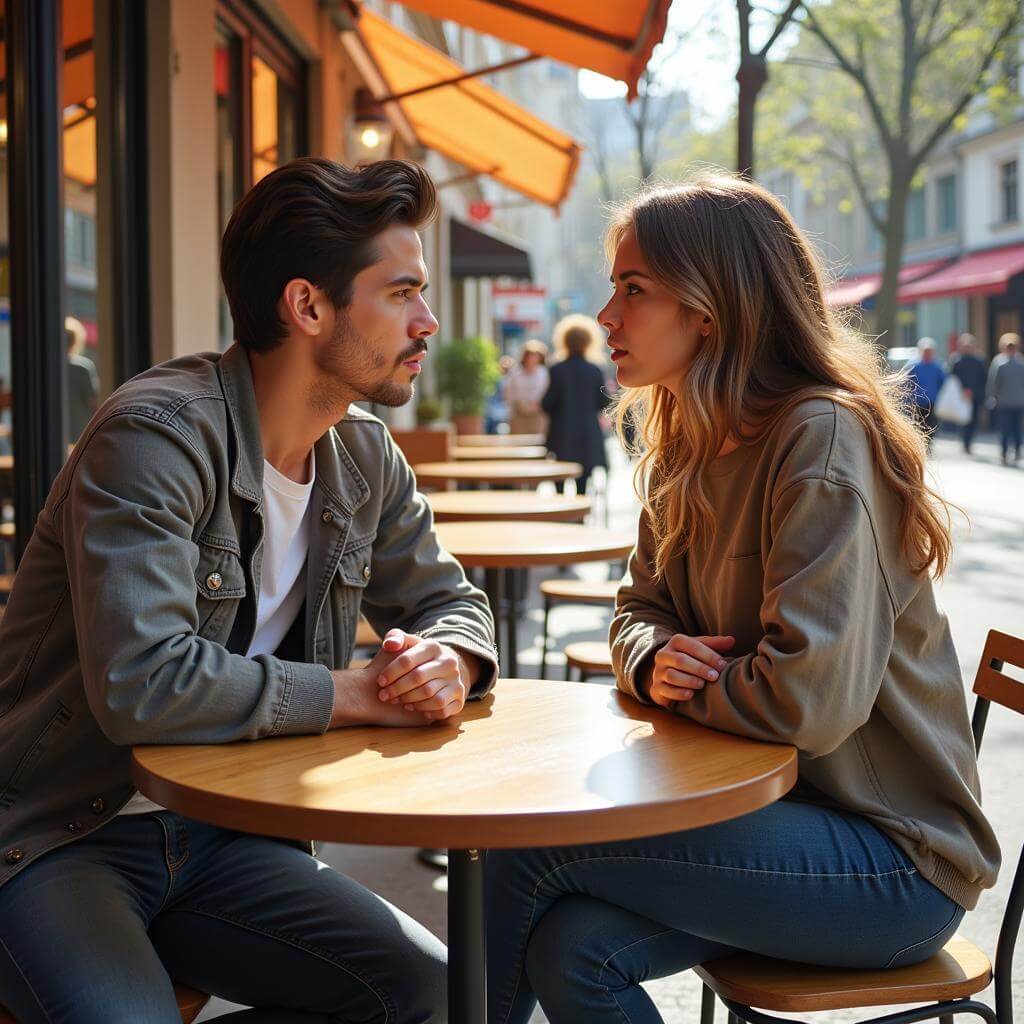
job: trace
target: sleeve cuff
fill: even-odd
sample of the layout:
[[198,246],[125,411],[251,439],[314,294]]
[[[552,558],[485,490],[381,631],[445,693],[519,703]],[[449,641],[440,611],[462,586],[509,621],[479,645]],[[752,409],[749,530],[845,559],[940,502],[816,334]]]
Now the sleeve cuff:
[[270,735],[283,735],[324,734],[329,727],[334,707],[334,683],[329,669],[325,665],[294,662],[282,662],[285,674],[285,694],[283,700],[284,706],[278,718],[278,725]]
[[673,632],[665,627],[649,624],[630,636],[628,644],[622,643],[613,647],[613,661],[616,667],[616,679],[618,688],[640,702],[648,705],[653,704],[639,689],[637,678],[648,658],[652,656],[672,638]]

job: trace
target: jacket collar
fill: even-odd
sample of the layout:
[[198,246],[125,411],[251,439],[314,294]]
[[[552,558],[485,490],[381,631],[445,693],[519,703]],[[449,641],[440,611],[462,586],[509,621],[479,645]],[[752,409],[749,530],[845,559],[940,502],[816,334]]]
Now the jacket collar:
[[[222,356],[218,365],[236,452],[235,464],[231,486],[235,494],[252,502],[258,506],[262,504],[263,456],[258,414],[249,359],[243,347],[236,342]],[[317,485],[350,516],[370,497],[368,484],[343,444],[333,426],[315,445]]]

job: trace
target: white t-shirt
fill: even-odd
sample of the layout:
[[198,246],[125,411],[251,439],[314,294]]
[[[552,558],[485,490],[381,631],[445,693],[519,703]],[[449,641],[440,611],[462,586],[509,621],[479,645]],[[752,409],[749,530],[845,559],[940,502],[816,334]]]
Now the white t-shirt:
[[[305,590],[310,521],[310,500],[315,479],[315,457],[310,451],[309,483],[298,483],[283,475],[268,462],[264,461],[263,495],[264,535],[262,570],[255,631],[247,657],[273,653],[284,638],[302,606]],[[119,814],[138,814],[165,809],[136,792]]]

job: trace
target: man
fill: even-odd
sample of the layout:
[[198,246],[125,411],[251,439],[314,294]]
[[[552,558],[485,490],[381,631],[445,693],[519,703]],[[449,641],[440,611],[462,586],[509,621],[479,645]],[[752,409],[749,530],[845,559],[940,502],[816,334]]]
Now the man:
[[[423,1022],[444,1020],[445,949],[427,929],[291,843],[218,829],[161,809],[134,791],[128,772],[132,744],[215,743],[323,731],[356,723],[423,727],[458,715],[466,698],[484,693],[495,678],[493,622],[483,596],[438,544],[413,475],[381,422],[352,405],[361,400],[395,407],[408,401],[437,323],[425,302],[426,274],[418,230],[436,213],[435,187],[421,167],[392,160],[353,171],[325,160],[303,159],[282,167],[258,183],[236,208],[223,237],[221,271],[238,341],[226,353],[189,356],[153,368],[121,387],[97,412],[56,481],[22,561],[0,636],[0,999],[21,1021],[169,1023],[179,1020],[170,978],[250,1007],[238,1020]],[[347,669],[360,608],[385,639],[367,669]]]
[[965,453],[970,453],[986,391],[987,371],[985,360],[977,354],[976,339],[969,332],[959,335],[957,346],[957,352],[950,361],[950,371],[959,381],[965,397],[971,402],[971,417],[962,427],[962,439]]
[[1000,354],[995,357],[990,368],[988,383],[988,399],[993,408],[1000,435],[1001,457],[1004,466],[1011,464],[1009,453],[1012,446],[1013,452],[1012,464],[1016,465],[1020,459],[1021,445],[1021,425],[1024,414],[1024,360],[1020,353],[1020,336],[1014,333],[1005,333],[999,340]]
[[913,385],[912,400],[914,404],[914,415],[925,437],[930,451],[934,434],[938,428],[938,421],[934,412],[934,406],[945,379],[945,373],[935,359],[935,342],[930,338],[925,337],[918,340],[918,359],[908,364],[908,374]]

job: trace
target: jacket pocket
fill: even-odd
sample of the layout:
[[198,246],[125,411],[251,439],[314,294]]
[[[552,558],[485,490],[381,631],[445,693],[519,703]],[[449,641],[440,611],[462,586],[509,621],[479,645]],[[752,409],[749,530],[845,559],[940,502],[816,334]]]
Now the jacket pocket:
[[56,711],[29,746],[16,766],[0,795],[0,812],[6,811],[14,804],[18,797],[61,731],[65,728],[72,716],[71,710],[60,702]]
[[349,546],[342,556],[339,565],[339,576],[346,585],[363,589],[370,583],[372,572],[372,554],[374,535],[361,538]]
[[197,611],[198,633],[205,636],[215,633],[223,624],[229,612],[237,609],[239,602],[247,593],[245,573],[241,560],[234,552],[199,542],[200,555],[195,576],[197,591]]

